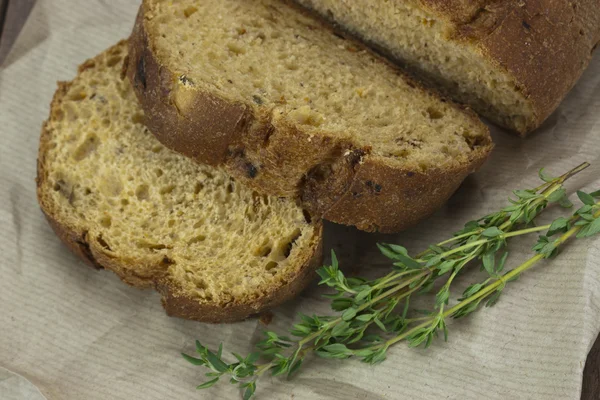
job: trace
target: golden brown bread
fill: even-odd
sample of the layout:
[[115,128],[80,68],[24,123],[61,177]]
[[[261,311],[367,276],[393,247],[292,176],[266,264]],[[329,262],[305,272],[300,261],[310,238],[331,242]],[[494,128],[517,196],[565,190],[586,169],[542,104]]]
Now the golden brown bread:
[[561,0],[357,0],[349,1],[327,0],[295,0],[338,24],[344,29],[363,39],[433,83],[457,100],[465,103],[500,125],[525,134],[539,127],[556,108],[587,67],[600,39],[600,2],[596,0],[565,1]]
[[128,81],[121,73],[127,53],[127,42],[122,42],[81,66],[79,74],[71,83],[60,83],[51,106],[51,114],[42,131],[38,163],[38,198],[42,209],[54,231],[73,252],[95,268],[105,268],[114,272],[127,284],[141,288],[154,287],[162,296],[163,306],[169,315],[206,322],[234,322],[269,309],[297,295],[314,277],[321,258],[322,224],[317,219],[308,223],[304,211],[293,202],[259,195],[237,183],[219,169],[200,165],[163,147],[142,125],[143,115]]
[[[392,66],[357,43],[336,36],[328,27],[285,2],[263,0],[211,2],[186,1],[177,3],[149,0],[143,2],[131,39],[128,75],[147,115],[149,129],[166,146],[203,163],[222,165],[235,177],[256,190],[274,195],[300,198],[307,209],[326,219],[368,231],[395,232],[413,225],[438,209],[452,194],[466,177],[484,162],[492,148],[488,130],[474,115],[427,92]],[[263,86],[254,92],[244,86],[253,79]],[[341,96],[340,105],[323,104],[324,99]],[[354,78],[365,87],[343,87]],[[265,61],[285,59],[281,66],[286,73],[277,74],[280,63]],[[318,73],[325,74],[317,80],[304,79]],[[252,50],[258,39],[262,48]],[[318,92],[324,95],[308,98]]]

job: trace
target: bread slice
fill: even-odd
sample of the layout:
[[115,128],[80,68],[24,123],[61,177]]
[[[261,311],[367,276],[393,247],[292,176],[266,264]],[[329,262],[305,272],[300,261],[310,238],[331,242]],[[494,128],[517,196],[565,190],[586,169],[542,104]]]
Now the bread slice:
[[144,0],[132,37],[128,75],[148,117],[148,126],[163,144],[202,163],[225,166],[232,175],[259,191],[280,196],[300,198],[308,209],[329,220],[369,231],[395,232],[414,224],[439,208],[457,188],[467,175],[476,170],[488,156],[492,146],[488,130],[472,113],[427,92],[393,66],[355,42],[338,36],[319,20],[308,15],[288,2],[272,0],[184,0],[176,2],[164,0]]
[[317,221],[309,222],[303,210],[292,201],[259,195],[235,181],[220,169],[200,165],[163,147],[142,124],[144,117],[128,81],[121,73],[128,43],[122,42],[82,65],[74,81],[60,84],[51,106],[51,114],[42,131],[38,165],[38,196],[41,207],[59,237],[77,254],[95,267],[112,270],[126,283],[140,288],[155,287],[163,296],[162,301],[168,315],[208,322],[233,322],[275,306],[295,296],[313,277],[321,255],[322,224]]
[[468,104],[480,113],[500,125],[524,134],[536,129],[558,106],[589,64],[593,50],[600,40],[600,3],[596,0],[584,0],[575,2],[548,0],[524,1],[504,0],[492,1],[476,0],[354,0],[350,1],[328,0],[297,0],[387,53],[430,81],[459,101]]

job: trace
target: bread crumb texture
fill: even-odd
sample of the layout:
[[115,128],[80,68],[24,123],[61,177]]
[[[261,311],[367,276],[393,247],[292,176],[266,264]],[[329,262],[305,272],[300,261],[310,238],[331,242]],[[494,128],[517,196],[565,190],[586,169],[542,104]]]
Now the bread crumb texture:
[[[101,246],[102,257],[124,270],[120,275],[134,276],[141,282],[148,281],[149,285],[170,285],[175,296],[184,296],[198,303],[223,306],[257,301],[293,280],[309,262],[320,245],[320,226],[308,223],[301,208],[291,201],[260,195],[242,186],[220,169],[200,165],[163,147],[143,125],[144,117],[127,79],[120,76],[128,45],[122,43],[82,66],[78,77],[59,92],[53,104],[51,117],[42,136],[40,176],[40,201],[45,212],[60,225],[74,231],[84,232],[89,241]],[[193,17],[194,9],[182,6],[179,10],[182,18]]]
[[398,1],[346,0],[295,0],[341,26],[346,30],[372,44],[434,84],[460,102],[470,105],[478,112],[500,125],[524,134],[538,127],[556,108],[584,71],[600,38],[600,7],[596,0],[565,1],[543,0],[520,1],[506,0],[406,0]]
[[517,88],[517,84],[512,76],[506,71],[498,68],[491,60],[487,60],[476,47],[467,45],[462,41],[452,40],[455,35],[453,22],[440,18],[420,6],[418,2],[404,1],[382,1],[372,2],[368,0],[345,1],[323,0],[298,0],[301,4],[311,8],[345,26],[353,33],[363,37],[368,41],[386,48],[393,57],[406,63],[410,69],[418,71],[435,82],[460,101],[472,105],[481,113],[501,121],[503,125],[513,126],[519,129],[526,129],[525,123],[533,117],[533,110],[531,105]]
[[271,0],[168,1],[164,0],[145,0],[145,29],[156,57],[174,76],[181,77],[172,99],[183,116],[189,111],[186,106],[193,103],[189,91],[211,93],[234,103],[243,104],[254,109],[256,115],[270,114],[269,119],[274,126],[294,126],[310,135],[320,135],[351,142],[358,148],[369,148],[372,156],[383,157],[389,165],[420,171],[465,166],[474,149],[490,145],[487,129],[473,116],[427,92],[381,58],[323,27],[320,22],[284,2]]

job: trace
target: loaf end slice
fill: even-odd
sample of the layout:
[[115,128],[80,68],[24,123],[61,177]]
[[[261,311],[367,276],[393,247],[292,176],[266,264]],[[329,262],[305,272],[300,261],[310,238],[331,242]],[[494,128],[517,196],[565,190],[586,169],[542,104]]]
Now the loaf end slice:
[[389,63],[355,41],[336,35],[327,25],[286,1],[262,0],[179,1],[145,0],[132,35],[128,75],[147,115],[149,129],[165,145],[202,163],[224,166],[233,176],[261,192],[279,196],[300,198],[313,213],[335,222],[354,226],[367,231],[395,232],[413,225],[438,209],[459,186],[464,179],[484,162],[492,148],[489,132],[473,113],[428,92]]
[[600,6],[597,0],[584,0],[575,2],[546,0],[524,1],[501,0],[496,1],[450,0],[401,0],[397,1],[365,0],[342,1],[334,0],[295,0],[337,24],[344,30],[361,38],[423,77],[457,100],[471,106],[478,112],[500,125],[525,135],[539,127],[554,111],[588,66],[593,52],[600,40]]
[[161,294],[164,307],[169,315],[206,322],[234,322],[273,307],[297,295],[312,279],[321,257],[322,225],[318,220],[310,221],[310,216],[292,201],[261,195],[245,187],[218,168],[199,165],[161,145],[143,125],[144,113],[138,105],[128,80],[124,76],[127,54],[127,42],[122,42],[79,67],[79,74],[72,82],[60,84],[51,106],[51,114],[42,131],[38,163],[37,191],[40,205],[54,231],[77,255],[94,267],[112,270],[125,282],[139,288],[155,287]]

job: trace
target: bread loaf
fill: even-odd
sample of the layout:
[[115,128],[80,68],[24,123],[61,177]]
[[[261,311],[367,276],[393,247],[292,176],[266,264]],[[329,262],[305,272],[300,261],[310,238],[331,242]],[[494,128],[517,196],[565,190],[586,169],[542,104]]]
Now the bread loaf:
[[589,64],[592,53],[600,40],[600,2],[596,0],[562,1],[552,0],[499,0],[495,1],[483,0],[296,0],[301,4],[312,9],[383,51],[461,102],[469,105],[481,114],[500,125],[524,134],[536,129],[558,106]]
[[163,144],[202,163],[224,166],[233,176],[262,193],[300,199],[309,210],[329,220],[369,231],[394,232],[409,227],[432,213],[444,203],[466,177],[483,163],[492,147],[488,130],[472,113],[425,90],[389,63],[356,42],[337,35],[326,25],[286,1],[268,0],[186,0],[175,2],[163,0],[144,0],[132,37],[128,74],[148,119],[149,128]]
[[232,322],[265,310],[297,295],[314,276],[314,269],[320,264],[322,227],[318,220],[310,221],[310,217],[292,201],[260,195],[241,185],[220,169],[200,165],[163,147],[143,126],[144,115],[122,70],[128,44],[123,42],[82,65],[77,77],[70,83],[61,83],[51,106],[51,115],[42,132],[38,165],[38,198],[43,211],[59,237],[77,254],[93,266],[114,271],[125,283],[141,288],[154,287],[161,293],[164,307],[170,315],[207,322]]

